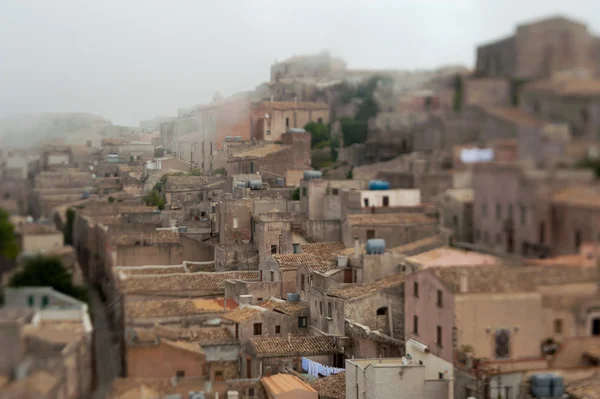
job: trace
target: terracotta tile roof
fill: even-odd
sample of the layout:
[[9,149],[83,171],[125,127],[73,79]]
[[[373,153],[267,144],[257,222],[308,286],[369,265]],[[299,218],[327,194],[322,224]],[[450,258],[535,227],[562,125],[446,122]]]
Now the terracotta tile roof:
[[257,306],[243,306],[245,307],[240,307],[234,310],[223,315],[222,318],[228,320],[232,321],[239,324],[251,319],[258,314],[267,310]]
[[600,79],[571,78],[573,79],[558,79],[538,81],[527,84],[523,89],[525,93],[528,92],[536,92],[534,91],[549,93],[562,96],[600,96]]
[[133,335],[132,339],[132,343],[153,343],[157,342],[157,335],[154,330],[155,329],[149,328],[135,328],[131,331]]
[[334,343],[333,337],[325,336],[292,336],[288,338],[281,337],[265,338],[250,338],[249,341],[252,348],[257,355],[277,355],[282,356],[296,354],[304,355],[305,356],[323,354],[333,354],[340,353],[339,349]]
[[460,290],[460,280],[463,273],[467,278],[468,293],[505,292],[532,292],[539,286],[548,286],[573,283],[583,283],[597,280],[598,271],[594,268],[579,268],[556,266],[531,266],[523,267],[496,265],[457,267],[450,268],[444,267],[431,269],[434,274],[451,289],[458,294]]
[[278,152],[287,149],[292,148],[288,145],[274,144],[268,144],[262,146],[253,148],[243,151],[232,154],[229,158],[241,158],[252,157],[261,158]]
[[78,341],[83,338],[85,334],[83,325],[81,322],[71,321],[53,321],[51,322],[45,322],[38,325],[26,325],[23,330],[26,337],[32,338],[46,342],[52,345],[59,350],[70,343]]
[[448,247],[441,247],[420,254],[408,257],[407,260],[419,264],[424,267],[461,266],[474,265],[497,264],[501,263],[501,259],[497,257],[472,251],[468,251],[456,248]]
[[405,276],[404,273],[399,273],[387,277],[362,284],[347,284],[341,288],[339,288],[330,292],[331,296],[339,297],[345,299],[350,299],[374,293],[382,290],[386,288],[392,287],[403,284]]
[[347,215],[346,219],[350,225],[363,225],[367,226],[374,225],[403,225],[426,224],[432,224],[436,223],[434,218],[421,213],[396,213],[392,214],[355,214]]
[[343,242],[337,241],[335,242],[323,242],[302,244],[301,247],[303,253],[309,253],[314,255],[320,259],[327,260],[335,260],[337,252],[347,249]]
[[190,176],[183,175],[179,176],[168,176],[166,181],[166,185],[167,191],[174,188],[187,187],[191,186],[200,189],[206,182],[206,178],[202,176]]
[[594,357],[600,352],[600,337],[588,336],[590,337],[575,337],[564,339],[561,343],[560,347],[551,360],[549,367],[557,369],[565,369],[586,366],[588,362],[585,362],[584,355],[590,355]]
[[522,110],[517,108],[503,107],[488,107],[483,110],[489,115],[518,125],[533,127],[540,127],[548,123],[540,119],[534,117]]
[[437,235],[432,236],[428,237],[400,246],[396,247],[390,249],[390,252],[403,254],[409,256],[415,255],[423,252],[443,246],[445,242]]
[[164,292],[206,291],[215,292],[224,292],[225,280],[231,279],[250,280],[258,280],[259,276],[258,271],[230,271],[232,272],[208,273],[199,273],[156,275],[128,276],[125,278],[120,278],[119,283],[122,293],[127,294],[141,293]]
[[180,244],[180,237],[179,232],[170,230],[156,230],[149,233],[126,233],[114,234],[109,236],[111,243],[115,245],[127,246],[144,245],[176,244]]
[[265,301],[258,306],[260,306],[269,310],[274,311],[288,315],[292,315],[297,312],[307,309],[310,305],[306,302],[302,301],[295,302],[291,302],[279,299],[273,298],[268,299],[270,300]]
[[264,387],[269,397],[277,397],[277,395],[284,394],[303,395],[299,391],[318,393],[315,389],[299,378],[290,374],[276,374],[271,376],[263,377],[260,380]]
[[323,102],[315,102],[309,101],[305,102],[299,101],[295,103],[292,101],[277,101],[269,102],[265,101],[260,104],[260,106],[268,109],[271,108],[274,110],[291,110],[295,109],[304,110],[329,110],[329,106]]
[[33,235],[52,234],[61,234],[58,230],[53,227],[37,223],[27,223],[18,227],[18,231],[19,231],[23,234]]
[[328,271],[337,266],[334,260],[323,260],[310,253],[303,253],[299,254],[282,254],[272,255],[279,265],[280,269],[294,269],[304,265],[308,270],[312,272],[317,271]]
[[[118,378],[113,380],[112,384],[111,397],[113,399],[121,397],[133,389],[144,387],[156,392],[163,394],[175,392],[171,382],[168,378],[164,379],[146,378],[148,379],[136,378]],[[137,398],[139,398],[139,390]]]
[[319,378],[315,380],[310,383],[312,387],[316,389],[320,397],[325,397],[331,399],[346,399],[346,372],[335,374],[327,377]]
[[153,330],[157,336],[166,338],[177,341],[190,341],[195,342],[201,345],[209,345],[235,343],[238,342],[227,327],[214,327],[192,328],[184,328],[172,327],[161,325],[156,325]]
[[596,208],[600,207],[600,188],[587,186],[575,186],[566,188],[552,195],[552,202],[556,204],[586,208]]
[[131,165],[120,165],[119,164],[118,169],[120,172],[135,172],[139,173],[143,172],[144,168],[143,166]]
[[169,274],[186,273],[186,269],[181,265],[174,265],[170,266],[119,266],[114,268],[114,271],[123,273],[125,275],[137,275],[160,274]]
[[161,340],[161,343],[171,347],[175,348],[189,352],[199,355],[206,356],[200,345],[186,341],[179,341]]
[[574,399],[596,399],[600,398],[600,375],[596,374],[589,378],[573,382],[567,385],[565,391]]
[[6,392],[11,394],[22,393],[22,397],[30,398],[29,394],[37,394],[43,397],[51,392],[61,381],[59,377],[54,375],[47,371],[43,370],[37,370],[25,378],[14,382],[6,387]]
[[[142,300],[134,300],[126,301],[125,308],[126,318],[142,318],[165,317],[194,315],[204,313],[213,313],[224,312],[224,299],[187,299]],[[238,307],[237,303],[233,299],[227,298],[227,310],[232,310]]]

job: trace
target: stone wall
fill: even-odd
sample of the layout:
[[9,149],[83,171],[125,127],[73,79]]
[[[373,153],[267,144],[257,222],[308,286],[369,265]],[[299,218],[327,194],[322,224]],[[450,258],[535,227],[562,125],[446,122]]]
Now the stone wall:
[[205,375],[206,368],[204,355],[202,355],[179,349],[162,342],[157,345],[151,344],[131,345],[127,347],[127,376],[130,378],[171,378],[176,376],[177,372],[185,372],[184,377],[200,377]]
[[341,221],[337,220],[302,220],[302,234],[308,239],[313,242],[324,242],[341,241]]
[[175,265],[183,263],[182,249],[180,245],[159,245],[157,246],[118,246],[116,251],[117,255],[116,259],[118,266],[132,266],[155,265]]

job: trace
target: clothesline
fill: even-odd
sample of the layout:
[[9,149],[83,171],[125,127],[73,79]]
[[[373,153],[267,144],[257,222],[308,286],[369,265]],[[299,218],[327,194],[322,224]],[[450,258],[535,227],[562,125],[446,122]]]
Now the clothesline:
[[308,358],[302,357],[302,368],[309,374],[316,377],[323,376],[328,376],[340,373],[345,371],[345,369],[328,366],[323,365]]

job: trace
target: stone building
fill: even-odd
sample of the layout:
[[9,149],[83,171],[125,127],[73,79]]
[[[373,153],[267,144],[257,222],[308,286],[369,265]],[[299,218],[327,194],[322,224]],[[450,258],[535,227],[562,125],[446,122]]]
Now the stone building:
[[326,51],[316,54],[297,56],[292,57],[288,59],[274,64],[271,68],[271,81],[278,81],[285,78],[302,78],[306,77],[321,78],[342,78],[346,68],[346,63],[341,59],[333,57]]
[[309,221],[318,220],[341,220],[343,215],[342,208],[342,195],[344,190],[358,190],[362,188],[363,184],[360,180],[336,180],[314,179],[306,180],[302,179],[300,182],[300,210],[305,213]]
[[365,243],[368,239],[375,238],[380,238],[386,240],[386,246],[391,247],[399,246],[416,240],[430,236],[436,233],[438,229],[438,224],[435,218],[426,215],[422,213],[396,213],[392,214],[348,214],[342,223],[342,240],[347,247],[353,246],[355,237],[359,238],[360,242]]
[[598,49],[600,45],[600,40],[590,34],[586,25],[563,17],[553,17],[517,26],[515,34],[505,39],[478,47],[475,71],[475,76],[496,77],[505,77],[518,81],[535,80],[550,77],[558,72],[580,68],[584,68],[598,71],[600,53]]
[[268,144],[234,154],[230,156],[227,162],[227,171],[228,175],[254,173],[260,173],[264,178],[271,177],[275,178],[280,177],[284,178],[287,185],[293,186],[298,184],[303,171],[311,169],[310,162],[311,135],[303,130],[299,131],[290,132],[281,134],[282,144]]
[[[560,192],[573,186],[590,184],[593,180],[593,173],[587,170],[549,169],[537,169],[523,164],[495,163],[477,164],[474,169],[473,180],[474,197],[473,201],[474,239],[475,244],[506,253],[516,253],[528,256],[543,256],[576,252],[576,245],[596,239],[592,222],[592,209],[587,208],[587,219],[579,219],[578,226],[566,224],[560,219],[553,203],[564,204],[579,200],[567,191]],[[586,198],[594,198],[594,189],[580,189],[588,193]]]
[[256,140],[277,142],[281,140],[281,135],[293,128],[303,128],[308,122],[317,122],[325,125],[329,123],[329,107],[326,103],[305,101],[267,101],[252,105],[251,122],[251,137]]
[[437,201],[438,207],[440,210],[443,227],[450,228],[453,232],[453,240],[458,242],[473,243],[473,202],[474,194],[473,189],[449,189],[444,193],[440,194]]
[[21,251],[28,254],[38,254],[52,251],[63,247],[63,233],[50,226],[37,223],[26,223],[16,227],[16,233]]
[[594,321],[598,316],[588,308],[573,308],[568,312],[553,305],[558,300],[571,301],[586,297],[589,302],[597,290],[596,269],[566,266],[519,267],[498,265],[442,267],[426,269],[406,275],[406,304],[405,309],[406,339],[416,337],[423,343],[429,346],[432,353],[448,361],[453,361],[457,352],[491,360],[508,359],[533,359],[542,357],[541,343],[551,337],[556,328],[580,335],[594,335]]

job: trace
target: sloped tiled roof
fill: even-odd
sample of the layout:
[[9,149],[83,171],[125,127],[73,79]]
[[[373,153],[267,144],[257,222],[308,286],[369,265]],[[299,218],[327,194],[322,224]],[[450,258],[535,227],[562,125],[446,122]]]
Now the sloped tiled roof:
[[444,267],[431,269],[434,274],[452,290],[458,293],[460,289],[460,282],[462,274],[467,277],[467,293],[506,292],[532,292],[539,286],[547,286],[595,281],[598,274],[596,268],[578,268],[558,266],[536,266],[516,267],[500,265],[484,265],[480,266],[454,267],[450,268]]
[[404,225],[427,224],[437,223],[434,218],[421,213],[395,213],[393,214],[355,214],[347,215],[347,220],[350,225]]
[[302,253],[300,254],[281,254],[273,255],[273,258],[278,262],[280,269],[293,269],[302,266],[306,266],[311,271],[326,271],[335,268],[335,261],[324,260],[319,258],[313,254],[309,253]]
[[156,335],[162,338],[166,338],[177,341],[190,341],[195,342],[201,345],[208,345],[221,344],[236,343],[237,341],[230,331],[225,327],[221,326],[217,327],[187,328],[172,327],[163,325],[156,325],[153,329]]
[[395,247],[390,249],[390,252],[396,253],[403,254],[407,256],[411,256],[443,246],[444,242],[439,235],[433,235],[401,246]]
[[344,243],[339,241],[333,242],[323,242],[302,244],[301,247],[303,253],[309,253],[314,255],[320,259],[325,260],[335,260],[337,253],[342,250],[346,249]]
[[168,346],[189,352],[199,355],[205,356],[204,352],[199,344],[186,341],[177,341],[163,340],[160,342]]
[[258,355],[286,355],[297,354],[305,356],[311,355],[340,353],[339,349],[334,343],[333,337],[325,336],[292,336],[288,338],[279,337],[267,338],[250,338],[249,342],[254,351]]
[[28,376],[20,380],[16,381],[4,388],[6,394],[13,395],[19,394],[19,396],[11,396],[14,397],[34,397],[34,394],[40,397],[44,397],[56,387],[61,381],[59,377],[45,370],[36,370]]
[[205,291],[224,291],[225,281],[229,279],[250,280],[258,280],[259,276],[258,271],[230,271],[232,272],[208,273],[199,273],[156,275],[128,276],[119,280],[119,285],[123,293],[128,294],[141,293],[162,292]]
[[222,316],[223,320],[224,319],[230,320],[236,323],[242,323],[252,318],[256,315],[266,310],[266,309],[255,306],[244,306],[227,313]]
[[342,372],[327,377],[319,378],[315,380],[310,383],[312,387],[316,389],[320,397],[332,399],[346,399],[346,372]]
[[278,152],[287,149],[292,148],[288,145],[274,144],[269,144],[253,148],[233,154],[229,158],[239,158],[252,157],[261,158]]
[[596,357],[600,351],[600,337],[592,336],[587,337],[574,337],[566,339],[562,341],[559,349],[555,354],[550,362],[550,367],[556,369],[564,369],[581,367],[586,365],[589,363],[584,361],[584,356],[589,355]]
[[277,397],[277,395],[294,392],[301,391],[316,393],[317,391],[311,386],[294,375],[288,374],[277,374],[269,376],[263,377],[260,380],[264,387],[270,397]]
[[597,373],[592,376],[592,377],[577,381],[571,383],[566,386],[566,392],[571,395],[572,399],[596,399],[600,398],[600,375]]
[[278,299],[274,298],[270,298],[269,300],[265,301],[258,306],[260,306],[269,310],[279,312],[288,315],[290,315],[303,310],[309,307],[308,303],[303,301],[293,302]]
[[488,115],[519,125],[533,127],[540,127],[548,123],[540,119],[534,117],[522,110],[517,108],[505,107],[488,107],[484,109]]
[[600,208],[600,188],[587,186],[575,186],[566,188],[552,195],[552,201],[554,204],[558,204],[576,207],[587,208]]
[[523,90],[526,92],[531,91],[541,91],[554,94],[568,96],[568,95],[589,96],[600,96],[600,80],[588,78],[573,78],[571,79],[552,79],[532,82],[524,86]]
[[451,247],[440,247],[435,249],[412,256],[408,257],[407,260],[421,265],[426,268],[431,267],[454,266],[481,265],[488,264],[497,264],[501,263],[501,259],[495,256]]
[[[212,299],[187,299],[142,300],[138,300],[126,301],[125,308],[126,318],[146,318],[161,317],[184,316],[205,313],[211,313],[224,312],[224,303],[222,298]],[[227,298],[227,310],[231,310],[237,308],[237,304],[232,298]]]
[[362,284],[348,284],[330,292],[331,296],[339,297],[345,299],[350,299],[377,292],[383,289],[399,285],[404,283],[404,273],[400,273]]

